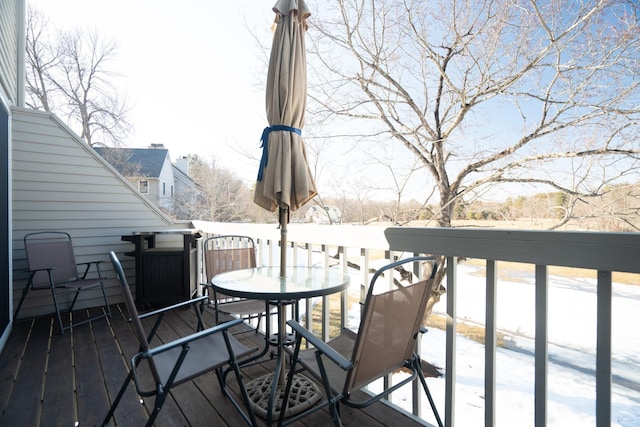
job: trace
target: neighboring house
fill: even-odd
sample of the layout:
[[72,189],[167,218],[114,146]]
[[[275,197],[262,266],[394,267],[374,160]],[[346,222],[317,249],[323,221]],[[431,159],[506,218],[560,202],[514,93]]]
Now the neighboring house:
[[[25,42],[26,0],[0,0],[0,188],[0,253],[2,257],[0,264],[0,351],[4,347],[12,327],[14,306],[27,280],[27,265],[23,242],[24,235],[30,232],[45,230],[61,230],[71,233],[78,262],[104,259],[104,269],[108,276],[107,291],[111,303],[122,302],[121,291],[108,262],[108,251],[114,250],[122,260],[130,283],[135,286],[134,259],[124,254],[133,250],[131,242],[122,241],[121,237],[139,231],[191,228],[191,222],[176,223],[145,197],[108,163],[53,114],[24,109]],[[54,312],[51,296],[46,292],[32,292],[27,298],[19,316],[33,316]],[[77,308],[102,305],[94,294],[86,294],[78,301]],[[176,236],[180,245],[182,240],[181,236]],[[165,243],[173,246],[174,242]]]
[[205,202],[205,193],[203,188],[190,177],[189,168],[189,158],[184,156],[177,159],[173,166],[173,170],[175,189],[174,215],[180,219],[189,219],[194,218],[194,209],[199,209]]
[[138,190],[142,194],[158,207],[178,218],[188,219],[190,211],[188,207],[191,201],[198,198],[202,193],[198,185],[188,175],[188,158],[180,158],[175,166],[171,162],[169,152],[162,144],[153,144],[148,148],[124,148],[94,147],[95,151],[99,154],[132,183]]

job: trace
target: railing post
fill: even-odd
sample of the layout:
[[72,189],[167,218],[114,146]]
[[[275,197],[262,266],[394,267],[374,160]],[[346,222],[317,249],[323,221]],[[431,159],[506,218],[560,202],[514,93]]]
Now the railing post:
[[[422,391],[422,387],[419,381],[417,379],[412,382],[412,413],[417,416],[421,418],[423,414],[422,413],[422,405],[424,400]],[[424,273],[423,262],[415,262],[412,270],[414,275],[420,280],[425,279]],[[416,351],[418,355],[422,354],[422,338],[419,333],[416,343]],[[419,256],[420,254],[414,252],[413,256]]]
[[[330,318],[329,301],[328,296],[322,296],[322,312],[321,321],[322,325],[321,334],[322,340],[326,342],[329,340],[330,322]],[[323,268],[328,269],[330,265],[330,261],[329,252],[330,247],[324,244],[321,246],[324,262]]]
[[547,393],[548,355],[548,267],[545,265],[535,265],[535,350],[534,407],[535,405],[534,424],[537,427],[545,427],[547,422]]
[[612,300],[612,274],[608,271],[598,271],[597,276],[597,326],[596,371],[596,427],[606,427],[610,425],[611,421],[611,353],[612,349],[611,342]]
[[[339,330],[341,331],[347,324],[348,300],[349,291],[348,289],[340,293],[341,297],[340,318]],[[346,276],[348,273],[348,259],[347,248],[341,245],[340,250],[340,261],[342,273]]]
[[497,273],[496,262],[492,260],[486,260],[486,274],[485,335],[485,426],[495,426],[495,406],[496,384],[496,317],[497,295]]
[[360,312],[361,316],[364,306],[365,299],[368,291],[370,277],[369,270],[369,249],[363,248],[361,250],[361,272],[362,281],[360,285]]
[[447,311],[446,334],[446,361],[445,392],[446,399],[445,400],[445,427],[453,427],[455,424],[455,412],[454,408],[455,398],[455,388],[456,374],[455,370],[456,360],[456,292],[457,270],[457,258],[453,256],[448,256],[446,262],[447,276]]

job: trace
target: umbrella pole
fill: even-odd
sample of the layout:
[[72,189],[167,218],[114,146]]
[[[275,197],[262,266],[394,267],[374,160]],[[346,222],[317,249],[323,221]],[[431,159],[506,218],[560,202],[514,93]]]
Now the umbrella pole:
[[[279,207],[279,218],[281,233],[281,239],[280,246],[281,250],[280,257],[280,278],[286,278],[287,252],[287,238],[288,208]],[[279,336],[279,346],[281,346],[286,338],[286,328],[284,312],[284,308],[281,304],[278,308],[279,312],[278,316],[279,326],[278,332]],[[279,376],[277,380],[277,387],[284,387],[285,381],[285,360],[283,356],[278,363],[280,363]]]
[[286,277],[287,255],[287,234],[288,212],[288,208],[279,207],[279,218],[281,233],[280,252],[281,250],[280,259],[280,277],[282,278]]

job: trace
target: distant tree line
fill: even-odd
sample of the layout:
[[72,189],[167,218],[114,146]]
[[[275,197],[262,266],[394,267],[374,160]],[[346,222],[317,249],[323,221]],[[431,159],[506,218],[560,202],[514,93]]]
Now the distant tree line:
[[[611,185],[591,200],[583,201],[579,198],[572,198],[562,191],[512,196],[500,201],[474,199],[468,202],[460,200],[453,210],[453,220],[484,221],[507,221],[528,220],[533,222],[543,220],[552,229],[570,225],[576,227],[597,231],[640,231],[640,183]],[[258,207],[253,202],[253,188],[245,184],[229,170],[220,166],[213,160],[208,161],[197,155],[190,155],[190,175],[206,194],[195,203],[183,203],[182,208],[187,210],[187,218],[209,221],[232,222],[277,223],[277,216]],[[399,226],[419,223],[428,226],[437,226],[438,205],[422,203],[414,199],[406,201],[386,200],[330,195],[324,192],[298,211],[292,213],[291,221],[304,222],[307,210],[314,206],[334,206],[342,212],[341,222],[362,225],[378,223],[388,223]]]

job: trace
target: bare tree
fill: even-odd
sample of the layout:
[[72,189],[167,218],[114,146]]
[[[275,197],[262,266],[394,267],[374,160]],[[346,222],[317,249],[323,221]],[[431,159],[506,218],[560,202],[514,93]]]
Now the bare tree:
[[197,155],[189,155],[190,176],[199,184],[203,194],[189,206],[190,211],[190,218],[210,221],[229,222],[247,221],[252,219],[251,211],[260,211],[254,207],[252,200],[252,192],[238,179],[229,170],[218,167],[214,159],[208,162]]
[[66,119],[70,127],[77,130],[81,138],[89,145],[100,144],[120,145],[124,138],[129,134],[131,126],[128,120],[129,109],[125,98],[121,96],[115,84],[117,75],[108,69],[111,62],[117,55],[117,44],[113,41],[106,41],[100,38],[97,32],[87,33],[79,29],[71,32],[60,32],[52,30],[47,19],[38,11],[30,7],[28,12],[26,50],[27,64],[26,83],[29,107],[52,112]]
[[[439,211],[435,213],[439,226],[450,227],[456,204],[469,195],[483,193],[498,185],[531,185],[535,191],[545,188],[565,193],[577,201],[601,196],[602,185],[637,172],[640,151],[638,145],[640,42],[637,2],[621,0],[600,0],[540,2],[533,0],[340,0],[324,4],[315,14],[308,32],[310,97],[309,113],[325,124],[331,119],[350,119],[356,130],[351,137],[404,145],[428,173],[425,179],[425,192],[436,186],[439,199]],[[575,177],[569,180],[560,173],[570,164]],[[560,221],[572,212],[567,205]],[[355,126],[362,121],[368,122],[367,126]]]

